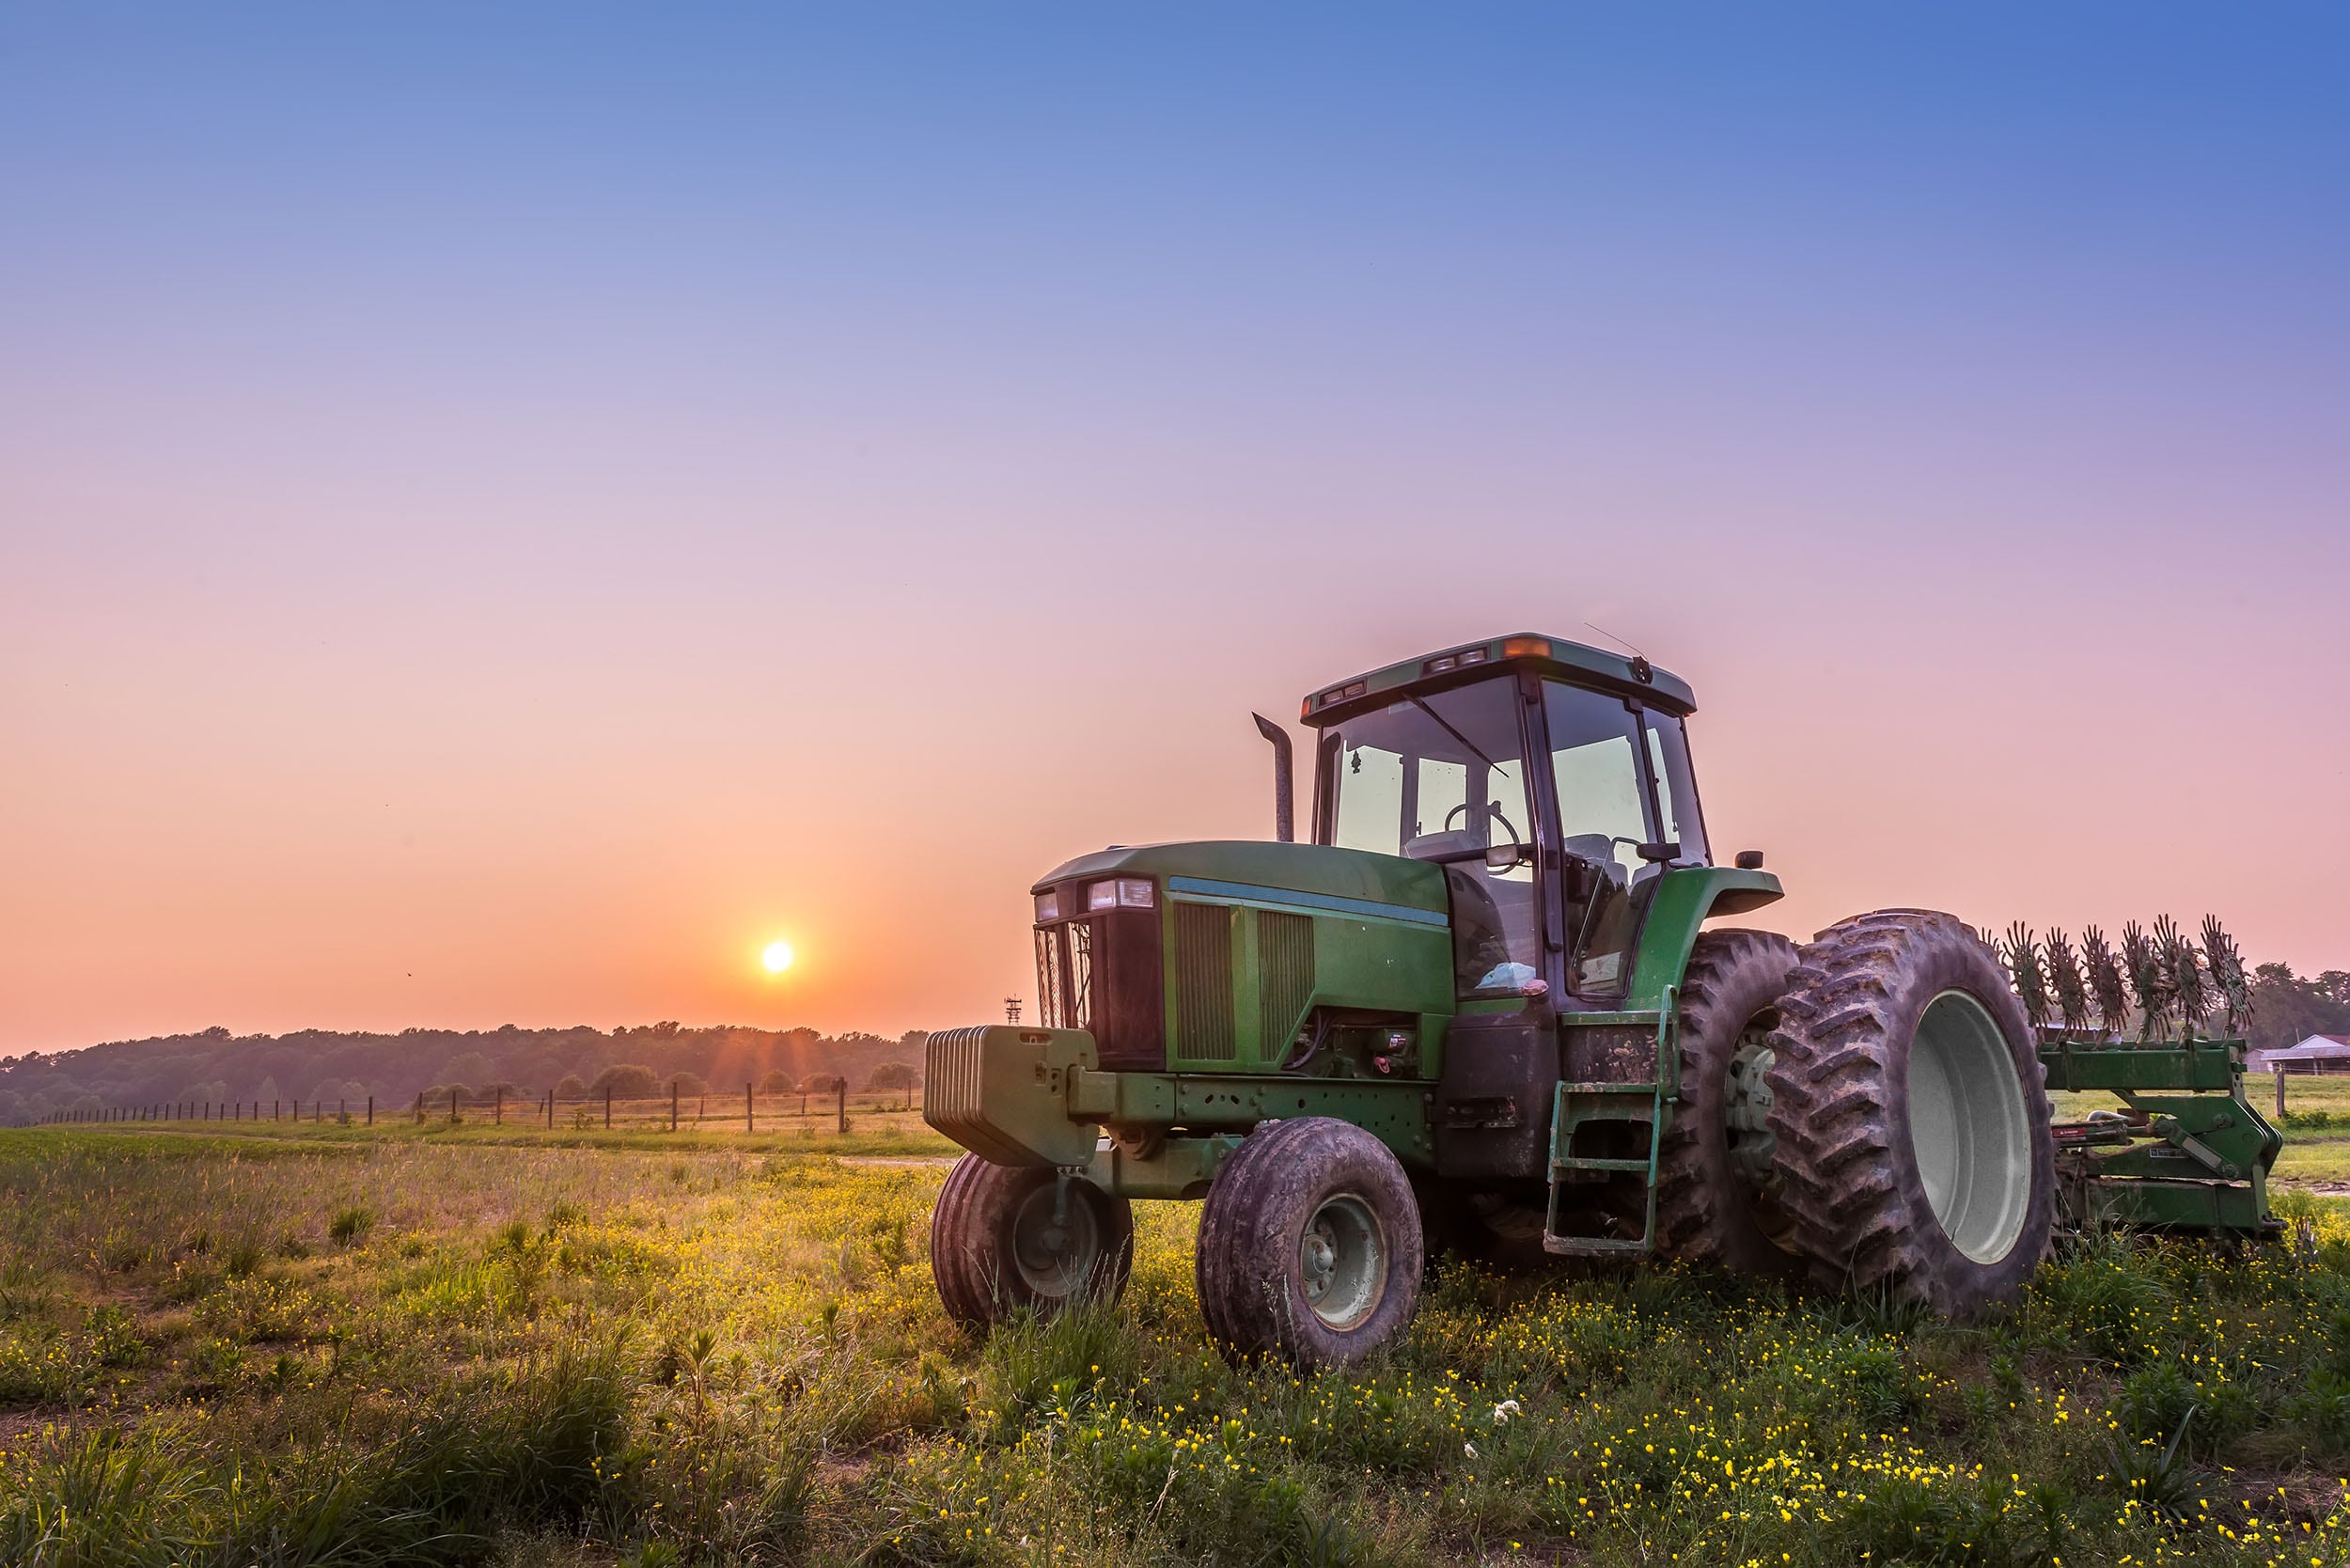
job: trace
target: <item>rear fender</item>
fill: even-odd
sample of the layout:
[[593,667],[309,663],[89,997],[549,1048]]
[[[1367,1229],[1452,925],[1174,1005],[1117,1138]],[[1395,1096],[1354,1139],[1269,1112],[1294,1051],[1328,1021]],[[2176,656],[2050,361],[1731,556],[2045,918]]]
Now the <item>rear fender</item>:
[[1744,913],[1779,900],[1784,892],[1777,876],[1763,870],[1707,866],[1678,868],[1661,875],[1643,923],[1630,989],[1623,1006],[1632,1011],[1660,1009],[1668,988],[1679,985],[1702,922],[1712,917]]

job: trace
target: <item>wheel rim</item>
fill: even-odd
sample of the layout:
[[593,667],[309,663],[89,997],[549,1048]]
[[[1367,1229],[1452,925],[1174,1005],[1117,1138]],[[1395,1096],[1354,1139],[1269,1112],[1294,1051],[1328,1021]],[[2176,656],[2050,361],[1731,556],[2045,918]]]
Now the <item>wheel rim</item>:
[[1958,1250],[1975,1262],[1994,1263],[2011,1253],[2023,1229],[2032,1184],[2032,1142],[2022,1090],[2005,1035],[1979,999],[1964,991],[1942,992],[1924,1009],[1911,1044],[1908,1077],[1909,1124],[1914,1156],[1932,1214]]
[[1722,1100],[1725,1144],[1732,1167],[1753,1195],[1762,1195],[1773,1178],[1777,1140],[1768,1121],[1774,1099],[1767,1076],[1777,1058],[1768,1042],[1768,1030],[1751,1026],[1742,1033],[1740,1044],[1726,1068]]
[[1091,1204],[1073,1183],[1068,1193],[1065,1212],[1057,1217],[1057,1183],[1042,1184],[1021,1201],[1013,1216],[1010,1250],[1014,1264],[1026,1287],[1036,1296],[1063,1301],[1080,1293],[1089,1281],[1101,1251],[1100,1229]]
[[1340,1331],[1357,1326],[1374,1312],[1385,1294],[1388,1250],[1381,1223],[1366,1202],[1355,1194],[1342,1194],[1326,1200],[1313,1214],[1301,1236],[1299,1251],[1301,1278],[1308,1305],[1322,1324]]

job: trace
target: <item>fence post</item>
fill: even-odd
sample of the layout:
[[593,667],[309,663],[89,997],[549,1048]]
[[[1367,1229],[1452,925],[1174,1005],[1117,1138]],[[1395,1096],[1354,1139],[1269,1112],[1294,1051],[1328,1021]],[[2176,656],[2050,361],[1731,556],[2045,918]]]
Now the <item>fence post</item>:
[[746,1081],[745,1090],[745,1103],[746,1133],[755,1133],[755,1114],[753,1095],[753,1085]]
[[838,1109],[837,1131],[844,1136],[848,1130],[848,1121],[846,1111],[847,1090],[845,1073],[838,1079]]
[[679,1086],[677,1081],[673,1079],[672,1088],[672,1101],[669,1123],[669,1130],[674,1133],[678,1123]]
[[450,1108],[449,1117],[452,1124],[456,1124],[459,1121],[458,1089],[452,1087],[450,1092]]
[[603,1121],[605,1129],[609,1130],[612,1124],[612,1090],[608,1086],[604,1098],[604,1110]]
[[2281,1118],[2286,1110],[2286,1093],[2285,1072],[2280,1064],[2274,1070],[2276,1108],[2278,1115]]
[[417,1124],[422,1125],[425,1120],[424,1102],[424,1092],[419,1090],[415,1104],[415,1120]]
[[502,1126],[502,1084],[494,1086],[494,1124]]
[[348,1119],[348,1096],[338,1097],[338,1124],[346,1122]]

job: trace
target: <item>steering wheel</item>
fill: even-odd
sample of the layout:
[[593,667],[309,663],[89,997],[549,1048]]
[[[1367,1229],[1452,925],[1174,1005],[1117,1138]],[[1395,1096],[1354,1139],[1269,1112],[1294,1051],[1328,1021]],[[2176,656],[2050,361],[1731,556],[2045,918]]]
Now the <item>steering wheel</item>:
[[[1518,860],[1523,861],[1526,857],[1525,840],[1499,808],[1497,803],[1491,803],[1483,808],[1495,821],[1498,822],[1509,834]],[[1471,808],[1475,803],[1465,801],[1449,811],[1444,821],[1443,829],[1450,832],[1454,819]]]

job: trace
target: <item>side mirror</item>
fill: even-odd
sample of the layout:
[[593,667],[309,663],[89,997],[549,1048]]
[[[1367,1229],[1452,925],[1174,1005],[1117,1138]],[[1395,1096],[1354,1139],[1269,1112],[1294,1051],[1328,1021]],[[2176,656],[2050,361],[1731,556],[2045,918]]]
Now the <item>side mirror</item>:
[[1642,843],[1637,846],[1636,852],[1640,859],[1653,863],[1664,863],[1678,858],[1682,853],[1682,844],[1677,840]]
[[1514,844],[1488,845],[1483,854],[1484,865],[1489,871],[1505,872],[1524,863],[1528,857],[1521,846]]
[[1761,870],[1764,863],[1763,852],[1757,850],[1744,850],[1737,853],[1734,858],[1735,868],[1743,870]]

